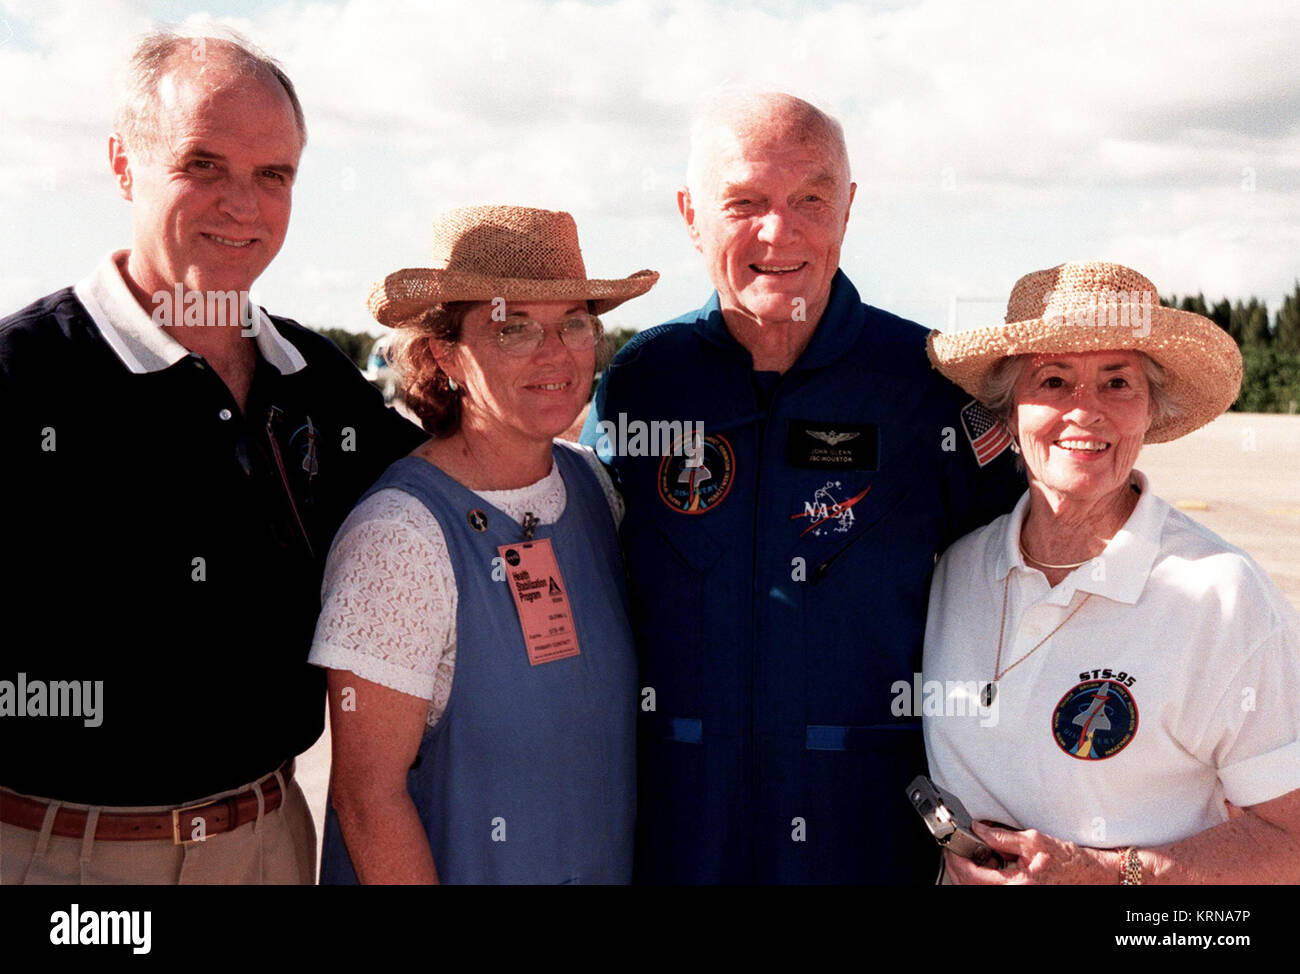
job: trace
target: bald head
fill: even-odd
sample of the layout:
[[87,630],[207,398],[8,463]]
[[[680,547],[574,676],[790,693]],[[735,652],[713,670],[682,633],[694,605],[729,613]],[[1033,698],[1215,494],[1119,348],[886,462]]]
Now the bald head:
[[694,118],[690,132],[690,151],[687,168],[687,185],[694,194],[699,194],[720,153],[725,153],[737,144],[805,147],[819,151],[837,164],[838,175],[846,186],[850,181],[850,168],[842,127],[838,121],[808,102],[787,93],[727,90],[716,94],[703,105]]
[[732,335],[751,352],[757,370],[785,371],[805,346],[827,305],[856,187],[851,181],[842,130],[836,121],[804,100],[783,93],[741,94],[728,92],[709,101],[693,123],[687,186],[678,191],[677,203],[695,248],[704,256],[723,316]]
[[224,37],[190,37],[160,28],[143,37],[131,55],[127,67],[124,96],[115,119],[115,128],[126,146],[138,153],[149,153],[159,142],[162,128],[161,113],[175,98],[175,87],[181,81],[196,80],[211,93],[253,79],[283,94],[292,110],[301,145],[305,145],[307,135],[303,110],[293,84],[279,64],[237,33],[230,31]]

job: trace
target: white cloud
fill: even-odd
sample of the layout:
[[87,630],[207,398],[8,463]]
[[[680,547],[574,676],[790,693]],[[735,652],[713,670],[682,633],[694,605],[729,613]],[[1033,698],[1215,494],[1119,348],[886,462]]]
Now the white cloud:
[[[620,274],[647,265],[665,272],[656,291],[619,311],[645,325],[703,301],[708,286],[676,216],[672,194],[683,169],[688,115],[701,94],[725,81],[765,83],[810,95],[843,120],[860,189],[843,260],[866,297],[942,324],[951,294],[1002,294],[1021,273],[1070,258],[1100,256],[1129,260],[1166,290],[1191,288],[1276,299],[1297,273],[1295,236],[1300,214],[1290,192],[1300,171],[1300,61],[1293,52],[1300,12],[1273,4],[1095,2],[1085,6],[1022,2],[976,5],[938,0],[882,5],[698,2],[478,0],[470,5],[351,0],[236,9],[234,22],[285,63],[300,89],[311,131],[289,244],[262,284],[274,308],[364,327],[364,286],[388,270],[427,260],[429,223],[439,208],[473,202],[516,202],[572,209],[577,215],[590,271]],[[144,3],[3,5],[18,30],[0,49],[0,116],[6,135],[0,157],[0,197],[24,225],[43,230],[36,191],[54,170],[60,193],[121,220],[102,167],[112,96],[106,84],[130,37],[144,26]],[[11,241],[0,254],[12,277],[42,280],[48,272]],[[67,252],[77,255],[76,225],[44,230],[65,235]],[[1244,169],[1255,171],[1256,193],[1241,192]]]

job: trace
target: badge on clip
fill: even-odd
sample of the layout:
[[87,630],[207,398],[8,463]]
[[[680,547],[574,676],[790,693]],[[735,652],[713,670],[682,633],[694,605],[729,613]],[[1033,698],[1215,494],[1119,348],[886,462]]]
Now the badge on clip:
[[507,565],[507,579],[515,603],[530,664],[537,665],[579,655],[580,651],[566,585],[559,570],[550,541],[546,538],[499,546],[497,550]]

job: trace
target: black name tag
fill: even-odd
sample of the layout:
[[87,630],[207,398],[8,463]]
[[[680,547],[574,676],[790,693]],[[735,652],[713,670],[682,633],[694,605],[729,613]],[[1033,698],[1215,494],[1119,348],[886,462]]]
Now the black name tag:
[[785,459],[789,467],[870,470],[878,470],[879,436],[877,424],[861,424],[787,420]]

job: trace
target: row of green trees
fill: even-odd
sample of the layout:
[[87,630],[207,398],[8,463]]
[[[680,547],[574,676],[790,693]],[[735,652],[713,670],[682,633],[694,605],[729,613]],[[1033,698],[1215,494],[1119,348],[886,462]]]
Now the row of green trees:
[[1183,296],[1181,300],[1175,295],[1161,299],[1164,305],[1204,315],[1217,323],[1236,341],[1242,352],[1244,371],[1241,393],[1231,409],[1246,412],[1300,412],[1300,281],[1296,281],[1294,292],[1285,297],[1271,324],[1266,303],[1253,296],[1246,302],[1238,300],[1234,303],[1225,298],[1212,305],[1208,304],[1203,293]]
[[[1271,322],[1266,303],[1252,296],[1248,302],[1238,300],[1234,303],[1225,298],[1212,305],[1207,302],[1203,294],[1161,297],[1162,304],[1207,316],[1230,334],[1242,350],[1244,371],[1241,393],[1232,409],[1245,412],[1300,412],[1300,283],[1298,279],[1294,292],[1286,297]],[[337,329],[325,329],[322,333],[333,340],[363,369],[376,336]],[[614,351],[636,333],[631,328],[614,328],[609,334]]]
[[370,351],[378,337],[367,332],[355,333],[339,328],[318,329],[319,333],[330,339],[346,354],[352,359],[359,369],[365,370]]

